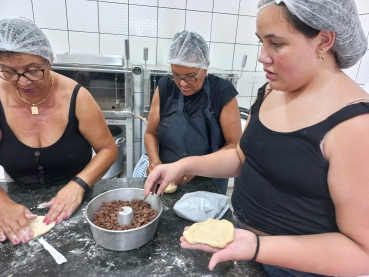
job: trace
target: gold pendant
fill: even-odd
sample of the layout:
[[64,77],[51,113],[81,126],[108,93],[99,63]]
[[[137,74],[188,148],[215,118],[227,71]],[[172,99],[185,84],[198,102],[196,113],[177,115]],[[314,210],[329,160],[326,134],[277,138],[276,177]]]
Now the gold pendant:
[[38,114],[38,110],[37,106],[32,106],[31,109],[32,114]]

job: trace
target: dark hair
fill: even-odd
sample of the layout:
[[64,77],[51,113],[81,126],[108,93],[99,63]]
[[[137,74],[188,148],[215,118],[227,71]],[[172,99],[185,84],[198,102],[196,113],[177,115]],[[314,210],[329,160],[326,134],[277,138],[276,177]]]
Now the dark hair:
[[285,3],[282,2],[278,5],[282,8],[284,17],[291,26],[299,32],[308,38],[314,38],[319,34],[320,30],[318,30],[309,26],[305,23],[302,21],[296,16],[290,12],[285,4]]
[[[291,26],[300,33],[304,35],[306,37],[311,39],[317,37],[317,36],[321,30],[316,29],[311,27],[302,21],[296,16],[289,11],[287,5],[286,7],[285,3],[281,2],[278,6],[282,7],[283,15],[284,17]],[[334,51],[331,50],[334,56],[337,65],[341,63],[340,62],[337,55]]]

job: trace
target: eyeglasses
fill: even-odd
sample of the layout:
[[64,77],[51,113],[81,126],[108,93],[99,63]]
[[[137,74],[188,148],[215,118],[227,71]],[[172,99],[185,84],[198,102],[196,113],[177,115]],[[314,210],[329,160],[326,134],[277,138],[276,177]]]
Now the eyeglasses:
[[197,81],[198,77],[200,74],[202,69],[201,69],[196,77],[184,77],[182,78],[178,75],[173,75],[171,69],[172,68],[169,68],[168,73],[169,78],[175,82],[178,83],[182,80],[187,83],[190,84],[195,84]]
[[20,77],[21,76],[22,76],[31,81],[35,81],[42,80],[44,77],[44,72],[46,69],[46,65],[47,67],[48,60],[46,60],[44,68],[39,70],[35,70],[27,71],[23,73],[12,72],[6,71],[0,71],[0,78],[6,81],[18,81]]

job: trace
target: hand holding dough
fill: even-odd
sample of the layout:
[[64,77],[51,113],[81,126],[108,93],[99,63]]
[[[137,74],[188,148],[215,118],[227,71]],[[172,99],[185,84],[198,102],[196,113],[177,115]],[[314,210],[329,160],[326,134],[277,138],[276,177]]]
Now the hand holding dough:
[[28,220],[29,223],[34,234],[32,238],[30,239],[32,239],[39,236],[44,234],[51,230],[55,225],[55,222],[52,223],[48,225],[46,225],[43,221],[45,217],[46,216],[38,216],[36,219],[32,220]]
[[169,184],[165,190],[164,193],[174,193],[177,189],[177,187],[174,182],[173,182]]
[[190,244],[197,244],[195,243],[207,244],[214,247],[220,248],[224,248],[226,245],[234,240],[234,227],[232,223],[226,220],[216,220],[209,218],[207,221],[193,224],[190,228],[186,230],[183,234],[186,240]]

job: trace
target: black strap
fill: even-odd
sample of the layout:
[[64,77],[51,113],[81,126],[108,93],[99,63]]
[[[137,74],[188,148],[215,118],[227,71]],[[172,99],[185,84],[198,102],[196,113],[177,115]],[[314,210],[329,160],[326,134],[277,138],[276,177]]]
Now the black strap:
[[259,251],[260,245],[260,239],[258,234],[254,233],[255,234],[257,239],[257,243],[256,250],[254,256],[251,260],[251,261],[255,261],[257,257]]
[[72,180],[79,184],[85,191],[85,193],[90,189],[89,185],[83,180],[81,178],[77,177],[73,177]]

